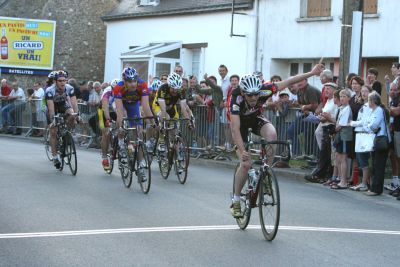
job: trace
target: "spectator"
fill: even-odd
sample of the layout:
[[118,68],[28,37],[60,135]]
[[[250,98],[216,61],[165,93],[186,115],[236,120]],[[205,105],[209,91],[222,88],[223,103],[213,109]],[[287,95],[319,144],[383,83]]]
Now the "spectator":
[[160,79],[162,83],[167,83],[168,74],[167,73],[163,73],[162,75],[161,73]]
[[263,73],[260,71],[254,71],[253,74],[254,75],[259,78],[263,85],[265,82],[263,77]]
[[26,97],[23,89],[18,87],[18,82],[12,82],[12,90],[10,94],[4,99],[10,101],[6,106],[2,107],[1,111],[3,119],[3,133],[7,125],[9,126],[6,132],[7,134],[20,135],[22,131],[21,129],[16,127],[22,125],[22,112],[25,106],[25,101]]
[[[356,121],[358,117],[358,113],[360,109],[363,105],[364,104],[363,99],[361,95],[361,88],[364,84],[364,83],[363,79],[359,76],[358,77],[357,75],[352,77],[350,81],[352,92],[352,96],[349,103],[350,107],[352,111],[352,121]],[[352,164],[351,168],[352,172],[352,176],[351,181],[354,181],[354,174],[359,172],[358,171],[358,167],[354,150],[355,140],[355,133],[353,133],[353,138],[351,144],[351,149],[348,155],[351,160]]]
[[[390,143],[391,139],[388,128],[388,115],[381,101],[379,94],[375,92],[369,93],[368,101],[369,105],[372,110],[371,116],[369,117],[368,126],[369,129],[376,133],[375,139],[381,137],[379,138],[386,139],[386,143]],[[383,148],[378,148],[375,142],[374,150],[372,153],[372,182],[370,190],[365,194],[369,196],[374,196],[382,194],[383,190],[383,185],[385,172],[385,168],[388,154],[388,150]]]
[[34,137],[42,137],[44,132],[40,129],[37,128],[42,128],[45,126],[39,124],[43,124],[46,120],[45,114],[43,109],[42,102],[45,96],[45,94],[44,90],[41,85],[41,82],[35,82],[33,86],[34,92],[29,98],[30,104],[34,107],[32,115],[32,121],[33,125],[36,129],[33,130],[32,135]]
[[198,84],[197,77],[194,75],[190,75],[189,78],[189,87],[186,93],[186,97],[188,104],[188,106],[192,109],[197,105],[196,98],[196,96],[200,88],[200,85]]
[[[357,74],[353,73],[349,73],[346,77],[346,88],[352,89],[350,88],[352,88],[351,85],[352,78],[355,76],[357,76]],[[354,95],[352,92],[352,96]]]
[[347,155],[351,150],[351,142],[353,138],[353,134],[352,127],[348,125],[352,118],[352,113],[349,104],[350,99],[351,95],[351,90],[347,88],[340,91],[340,104],[341,104],[336,125],[336,134],[335,138],[336,152],[336,162],[338,170],[338,174],[340,178],[340,183],[331,185],[331,189],[344,189],[348,188],[347,171]]
[[238,75],[235,74],[230,77],[230,87],[228,88],[227,97],[227,110],[228,108],[227,117],[227,118],[230,123],[230,112],[229,103],[231,102],[231,98],[233,90],[235,90],[239,85],[240,79],[239,75]]
[[[89,97],[88,102],[89,106],[96,107],[97,107],[100,101],[100,98],[102,90],[101,83],[97,81],[93,83],[93,87],[91,91],[89,93]],[[93,110],[92,108],[91,110]]]
[[[334,82],[333,81],[333,74],[331,70],[327,69],[325,69],[320,75],[320,80],[323,86],[321,90],[321,94],[320,103],[317,108],[315,112],[316,115],[319,115],[321,113],[324,106],[328,99],[325,94],[326,89],[324,85],[328,83]],[[319,124],[315,132],[315,135],[319,150],[321,150],[321,145],[323,133],[322,126],[322,124]],[[333,95],[332,98],[333,100]]]
[[[5,106],[8,104],[6,100],[6,96],[7,98],[11,92],[12,89],[8,86],[8,83],[6,79],[2,79],[1,82],[0,99],[0,110]],[[0,128],[3,128],[2,116],[0,116]]]
[[74,89],[75,95],[77,99],[80,99],[81,97],[80,87],[79,86],[76,80],[77,79],[71,78],[68,80],[68,84],[72,86]]
[[[270,97],[267,101],[266,106],[268,109],[277,110],[279,104],[278,104],[280,97],[280,95],[278,91]],[[273,83],[282,81],[282,79],[281,77],[277,75],[273,75],[270,79],[270,82]]]
[[84,81],[80,83],[80,98],[78,100],[79,103],[86,102],[89,100],[90,89],[89,88],[89,84],[93,84],[94,83],[90,81],[88,82]]
[[381,95],[382,89],[382,84],[377,80],[378,74],[378,70],[375,68],[370,68],[369,70],[368,68],[367,80],[367,84],[372,86],[372,89],[378,93],[380,95]]
[[335,128],[335,119],[337,112],[337,106],[334,101],[334,93],[337,88],[337,84],[331,82],[324,84],[325,91],[325,95],[327,98],[327,100],[321,111],[319,115],[320,121],[319,126],[322,130],[323,133],[321,142],[320,155],[318,158],[317,168],[313,172],[311,176],[307,176],[306,179],[311,182],[315,182],[322,183],[326,182],[327,177],[331,177],[332,172],[331,155],[331,140],[330,136]]
[[400,107],[399,103],[400,99],[399,92],[399,85],[395,83],[391,83],[389,95],[391,100],[389,109],[390,113],[390,129],[392,141],[389,147],[389,156],[391,161],[392,169],[392,182],[384,186],[388,190],[392,192],[396,191],[400,185],[399,176],[398,178],[399,173],[400,161]]
[[223,98],[223,93],[221,87],[217,85],[217,81],[216,77],[212,76],[208,77],[206,73],[204,76],[206,83],[208,87],[207,89],[200,89],[199,93],[206,95],[205,103],[208,107],[207,113],[208,129],[208,138],[212,141],[211,145],[215,145],[215,143],[219,143],[217,141],[218,136],[215,135],[215,130],[214,126],[215,122],[215,114]]
[[232,140],[229,121],[227,119],[227,114],[228,110],[227,105],[228,105],[227,98],[228,92],[230,85],[230,77],[226,74],[228,74],[228,70],[226,66],[222,64],[221,64],[218,69],[219,74],[221,78],[220,83],[223,94],[223,100],[219,103],[214,103],[217,105],[220,112],[220,121],[222,125],[224,132],[223,136],[221,136],[221,143],[223,139],[224,145],[225,149],[230,149],[231,147]]
[[[306,141],[305,144],[305,152],[308,156],[312,154],[311,148],[314,141],[313,135],[315,131],[315,126],[310,124],[310,127],[306,127],[306,122],[304,122],[302,116],[298,116],[295,120],[288,128],[288,139],[292,141],[293,151],[294,155],[298,155],[300,150],[299,142],[297,138],[299,134],[303,133]],[[314,112],[319,105],[320,101],[321,92],[316,88],[308,83],[307,78],[297,83],[297,88],[298,92],[297,95],[301,113],[304,115],[308,115],[310,112]]]
[[[369,106],[368,101],[368,96],[372,89],[370,86],[364,85],[361,90],[361,95],[364,103],[358,113],[357,120],[350,122],[350,126],[355,127],[356,136],[355,137],[356,139],[361,138],[366,138],[363,136],[365,133],[369,134],[374,133],[368,127],[368,121],[372,111]],[[360,191],[368,191],[368,185],[371,185],[370,177],[371,178],[369,165],[369,161],[370,155],[372,150],[370,151],[356,152],[356,158],[358,165],[362,170],[362,179],[361,183],[350,188],[351,190]]]
[[183,77],[184,71],[183,72],[183,67],[180,65],[176,65],[178,66],[175,66],[174,72],[178,74],[179,76]]

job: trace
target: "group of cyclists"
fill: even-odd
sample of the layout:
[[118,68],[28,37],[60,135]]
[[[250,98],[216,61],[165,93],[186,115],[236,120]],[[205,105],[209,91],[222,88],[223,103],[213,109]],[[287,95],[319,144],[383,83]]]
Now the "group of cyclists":
[[[181,113],[185,119],[190,119],[192,114],[185,98],[185,94],[182,90],[182,77],[176,73],[169,74],[166,83],[158,79],[153,79],[150,89],[144,80],[140,79],[136,70],[130,66],[123,70],[121,77],[113,80],[110,85],[103,92],[101,98],[101,104],[103,124],[101,144],[102,154],[102,167],[106,170],[111,167],[107,155],[109,144],[108,134],[110,125],[114,120],[117,129],[122,129],[124,118],[128,119],[130,126],[143,126],[143,121],[139,119],[145,117],[148,125],[152,125],[151,130],[159,130],[158,123],[164,119],[180,117],[177,107],[179,103]],[[239,87],[232,92],[229,105],[231,130],[240,164],[235,175],[235,183],[231,209],[232,216],[236,218],[241,217],[240,197],[241,191],[245,184],[248,172],[252,163],[250,154],[245,148],[248,128],[251,128],[253,133],[262,137],[269,141],[277,139],[275,128],[268,119],[264,117],[263,110],[266,100],[277,91],[283,90],[292,84],[321,73],[325,67],[321,64],[317,64],[310,72],[294,76],[280,82],[270,83],[264,83],[255,75],[245,75],[241,77]],[[80,119],[74,88],[67,84],[68,73],[62,70],[50,72],[45,95],[48,113],[48,120],[50,132],[50,143],[54,166],[60,168],[60,159],[56,149],[56,129],[53,119],[55,114],[62,114],[66,116],[66,123],[71,126]],[[119,155],[123,157],[127,154],[124,139],[124,131],[120,130],[118,134]],[[161,141],[157,149],[161,150],[165,149]],[[191,129],[195,126],[190,124]],[[274,157],[268,158],[272,161]]]

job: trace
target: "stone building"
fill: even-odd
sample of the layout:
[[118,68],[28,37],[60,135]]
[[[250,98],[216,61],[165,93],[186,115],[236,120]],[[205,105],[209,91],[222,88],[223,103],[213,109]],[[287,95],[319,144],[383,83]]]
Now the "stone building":
[[[104,67],[106,28],[100,17],[112,10],[119,2],[118,0],[95,0],[87,1],[73,0],[69,1],[55,0],[0,0],[0,16],[20,18],[52,20],[56,21],[56,34],[54,52],[54,69],[66,69],[70,74],[70,76],[76,78],[78,82],[90,80],[102,80],[104,76]],[[5,78],[11,80],[18,80],[24,89],[31,87],[34,81],[38,80],[42,81],[47,78],[44,76],[40,76],[9,74],[2,74],[0,78]]]

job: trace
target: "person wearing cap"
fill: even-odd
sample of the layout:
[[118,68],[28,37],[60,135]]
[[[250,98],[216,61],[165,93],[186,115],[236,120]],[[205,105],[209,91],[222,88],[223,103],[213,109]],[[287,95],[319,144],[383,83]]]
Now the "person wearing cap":
[[327,177],[331,175],[331,138],[330,136],[335,127],[336,116],[338,108],[334,101],[334,93],[338,87],[335,83],[330,82],[324,84],[325,93],[327,100],[318,117],[319,117],[320,121],[319,126],[321,126],[323,133],[321,142],[320,155],[318,159],[317,168],[313,171],[311,175],[308,175],[304,178],[310,182],[320,183],[325,182]]
[[254,75],[259,78],[263,85],[265,82],[263,77],[263,73],[260,71],[254,71],[253,74]]

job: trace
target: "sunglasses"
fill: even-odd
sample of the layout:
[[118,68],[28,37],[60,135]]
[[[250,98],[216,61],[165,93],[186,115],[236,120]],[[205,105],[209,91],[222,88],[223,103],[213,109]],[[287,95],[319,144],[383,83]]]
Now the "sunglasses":
[[59,82],[67,82],[67,80],[65,79],[61,80],[56,80]]
[[260,94],[258,93],[246,93],[248,94],[244,94],[249,97],[257,96]]

